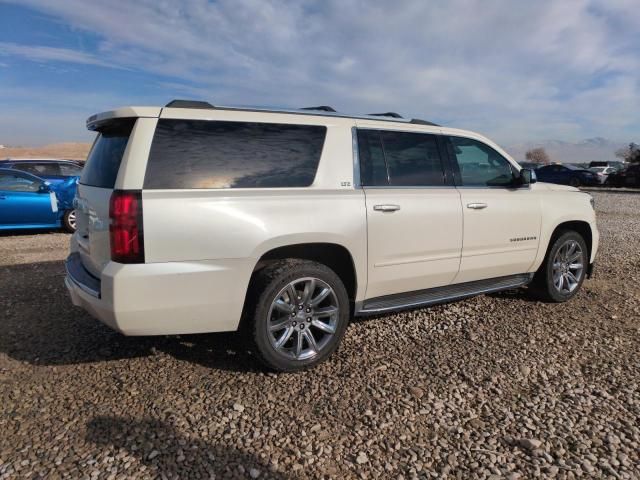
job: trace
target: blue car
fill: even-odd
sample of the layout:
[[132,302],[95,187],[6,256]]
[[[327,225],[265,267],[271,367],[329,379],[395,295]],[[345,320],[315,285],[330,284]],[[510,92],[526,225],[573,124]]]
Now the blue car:
[[599,185],[600,181],[597,175],[591,171],[567,164],[554,164],[538,168],[535,172],[538,181],[557,184],[569,185],[574,187]]
[[34,175],[52,184],[65,183],[69,177],[76,177],[80,176],[83,166],[80,162],[69,160],[54,159],[50,160],[26,159],[9,159],[7,160],[0,160],[0,168],[7,168],[20,170]]
[[63,228],[71,233],[76,229],[76,218],[73,203],[77,187],[78,177],[70,177],[52,184],[37,176],[21,171],[13,169],[0,168],[0,230],[37,229]]

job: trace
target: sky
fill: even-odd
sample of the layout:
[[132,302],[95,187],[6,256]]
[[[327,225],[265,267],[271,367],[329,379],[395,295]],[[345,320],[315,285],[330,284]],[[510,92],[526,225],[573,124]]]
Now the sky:
[[548,141],[584,144],[584,140],[596,138],[616,146],[640,140],[640,6],[637,0],[449,0],[317,0],[284,1],[268,0],[137,0],[100,0],[22,0],[16,2],[0,0],[0,144],[33,145],[67,141],[91,141],[92,135],[85,130],[85,120],[90,114],[124,105],[164,105],[173,98],[202,99],[211,103],[297,107],[328,104],[342,112],[363,113],[393,111],[447,125],[479,131],[503,145],[543,144]]

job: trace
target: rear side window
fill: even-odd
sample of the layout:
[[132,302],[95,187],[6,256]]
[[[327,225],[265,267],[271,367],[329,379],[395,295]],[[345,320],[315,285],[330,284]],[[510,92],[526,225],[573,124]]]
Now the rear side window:
[[14,168],[39,176],[43,175],[46,176],[56,176],[60,175],[59,165],[55,163],[44,163],[26,162],[24,163],[17,163]]
[[135,123],[135,119],[119,119],[102,126],[98,129],[98,135],[88,156],[80,179],[80,183],[85,185],[105,188],[113,188],[115,183],[124,152],[132,130]]
[[359,153],[361,166],[361,181],[364,186],[413,186],[417,187],[428,186],[443,186],[445,182],[444,170],[435,135],[419,133],[390,131],[360,130],[358,134]]
[[151,149],[144,182],[144,189],[189,189],[305,187],[312,184],[316,174],[326,134],[326,126],[234,122],[162,119],[158,123]]

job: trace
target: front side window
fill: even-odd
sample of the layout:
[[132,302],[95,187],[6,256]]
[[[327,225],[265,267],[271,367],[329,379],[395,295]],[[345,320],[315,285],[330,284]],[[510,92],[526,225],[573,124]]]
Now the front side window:
[[306,187],[314,182],[326,134],[325,126],[215,121],[161,119],[158,123],[151,148],[144,184],[144,189],[194,189]]
[[436,135],[408,132],[365,130],[359,130],[358,134],[359,154],[361,166],[361,179],[363,186],[412,186],[416,187],[429,186],[444,186],[444,171],[438,148]]
[[489,146],[477,140],[463,137],[449,137],[451,150],[459,169],[461,186],[494,187],[509,187],[513,185],[513,171],[510,162],[495,150]]
[[0,190],[6,191],[27,192],[38,192],[41,182],[29,178],[14,174],[4,173],[0,173]]

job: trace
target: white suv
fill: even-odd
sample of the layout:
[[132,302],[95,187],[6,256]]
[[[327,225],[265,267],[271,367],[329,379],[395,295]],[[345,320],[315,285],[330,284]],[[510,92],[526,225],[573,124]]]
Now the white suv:
[[574,296],[592,269],[599,238],[591,196],[574,188],[536,182],[530,170],[523,169],[504,151],[483,136],[389,113],[360,116],[340,115],[328,107],[294,110],[224,107],[178,99],[163,108],[127,107],[91,116],[86,125],[98,133],[79,184],[77,196],[77,231],[72,238],[65,282],[74,303],[125,335],[157,335],[241,330],[255,354],[270,368],[290,372],[320,363],[337,348],[351,316],[376,314],[525,286],[547,301],[562,302]]

